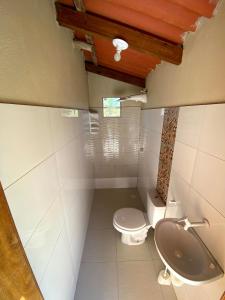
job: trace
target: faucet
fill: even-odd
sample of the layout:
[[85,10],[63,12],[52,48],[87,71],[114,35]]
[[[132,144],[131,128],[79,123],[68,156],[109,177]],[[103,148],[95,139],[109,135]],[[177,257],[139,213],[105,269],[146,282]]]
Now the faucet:
[[189,217],[185,217],[183,218],[178,220],[177,222],[179,223],[183,223],[183,227],[186,232],[189,228],[194,227],[202,227],[206,226],[208,227],[210,226],[209,221],[205,218],[200,222],[190,222],[188,218]]

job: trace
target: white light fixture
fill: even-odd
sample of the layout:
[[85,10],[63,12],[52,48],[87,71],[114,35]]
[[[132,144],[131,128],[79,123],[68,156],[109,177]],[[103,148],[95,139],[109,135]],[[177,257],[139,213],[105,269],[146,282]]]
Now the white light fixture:
[[128,47],[128,43],[125,41],[121,39],[118,38],[114,38],[116,39],[113,39],[113,44],[116,49],[116,52],[114,56],[114,60],[117,62],[121,60],[121,51],[126,50]]

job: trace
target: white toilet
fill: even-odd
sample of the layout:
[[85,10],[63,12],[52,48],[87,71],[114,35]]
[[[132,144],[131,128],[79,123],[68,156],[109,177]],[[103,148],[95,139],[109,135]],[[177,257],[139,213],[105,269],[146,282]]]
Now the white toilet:
[[113,225],[115,229],[121,233],[121,239],[122,243],[129,245],[139,245],[144,243],[147,236],[147,233],[150,227],[155,228],[157,222],[164,217],[166,207],[160,198],[155,190],[151,190],[147,196],[147,214],[144,212],[135,208],[124,208],[117,210],[114,214],[113,221]]

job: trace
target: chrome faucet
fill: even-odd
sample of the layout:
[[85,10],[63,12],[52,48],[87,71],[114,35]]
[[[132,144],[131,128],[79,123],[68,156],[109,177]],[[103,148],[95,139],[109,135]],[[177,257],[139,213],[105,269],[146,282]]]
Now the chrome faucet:
[[209,221],[205,218],[200,222],[190,222],[188,218],[189,217],[185,217],[183,218],[178,220],[177,222],[180,223],[184,223],[182,224],[185,231],[187,231],[189,228],[194,227],[205,227],[205,226],[209,227]]

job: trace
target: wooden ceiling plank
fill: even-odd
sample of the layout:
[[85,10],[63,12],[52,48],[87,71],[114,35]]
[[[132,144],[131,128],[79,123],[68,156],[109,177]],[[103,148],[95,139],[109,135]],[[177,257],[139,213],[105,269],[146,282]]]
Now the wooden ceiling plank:
[[162,39],[153,35],[152,35],[131,27],[123,25],[115,21],[112,21],[100,16],[94,15],[90,13],[86,13],[80,12],[70,7],[63,5],[56,1],[57,20],[60,25],[69,28],[73,30],[79,30],[85,33],[101,36],[111,39],[118,37],[122,38],[127,41],[130,47],[144,53],[153,55],[158,57],[165,61],[172,63],[177,65],[181,63],[182,59],[182,54],[183,50],[182,46]]
[[102,66],[98,65],[99,66],[95,66],[93,63],[85,61],[85,67],[86,71],[90,72],[107,77],[118,80],[128,83],[138,86],[143,87],[145,87],[145,79],[127,74],[119,71]]

